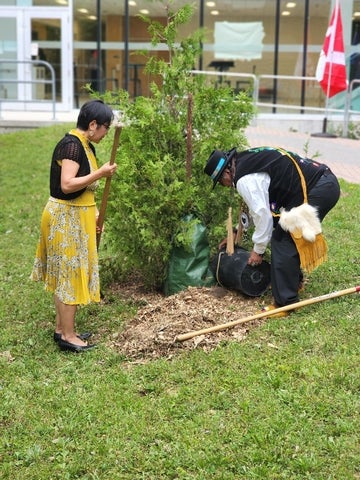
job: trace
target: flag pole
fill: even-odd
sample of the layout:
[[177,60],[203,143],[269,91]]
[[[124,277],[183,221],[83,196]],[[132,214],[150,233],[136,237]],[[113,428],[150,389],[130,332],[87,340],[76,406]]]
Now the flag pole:
[[329,58],[330,57],[328,78],[326,95],[325,108],[325,114],[323,122],[322,132],[316,133],[311,134],[311,136],[316,137],[337,138],[337,135],[328,133],[327,130],[327,122],[329,103],[331,84],[331,80],[333,68],[334,45],[336,33],[338,24],[339,6],[339,0],[336,0],[334,8],[335,8],[334,21],[332,27],[333,31],[330,35],[329,54],[330,52]]
[[[330,38],[329,50],[330,54],[329,74],[329,78],[327,86],[327,91],[326,95],[327,99],[326,105],[328,105],[328,101],[330,94],[331,80],[333,68],[334,47],[336,31],[338,23],[339,1],[340,0],[336,0],[335,5],[335,12],[333,28],[333,32]],[[328,108],[327,106],[326,109]]]
[[[336,33],[334,32],[330,38],[330,57],[329,74],[329,78],[327,88],[326,100],[325,109],[325,116],[323,122],[323,135],[330,138],[336,138],[336,135],[327,133],[327,121],[329,105],[330,90],[331,84],[331,80],[333,71],[334,49],[335,37]],[[339,4],[339,0],[336,0],[335,5],[335,10],[334,31],[336,31],[338,23]]]

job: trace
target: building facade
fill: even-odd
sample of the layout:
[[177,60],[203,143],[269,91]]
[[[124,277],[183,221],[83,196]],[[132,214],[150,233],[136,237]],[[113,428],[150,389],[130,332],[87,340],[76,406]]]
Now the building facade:
[[[146,24],[138,17],[141,13],[162,22],[166,21],[167,7],[175,11],[189,1],[181,0],[0,0],[0,98],[15,109],[22,109],[21,100],[30,100],[28,109],[50,108],[44,101],[52,95],[52,84],[33,83],[34,79],[51,79],[50,63],[54,73],[56,107],[58,111],[68,111],[79,106],[88,98],[83,86],[89,82],[96,91],[126,88],[132,96],[149,95],[150,79],[144,70],[146,58],[138,52],[145,49],[153,55],[168,58],[165,46],[152,47]],[[194,69],[212,72],[214,81],[225,81],[235,89],[247,88],[254,76],[259,77],[260,97],[266,103],[275,97],[278,103],[299,105],[324,106],[324,96],[317,82],[312,79],[304,81],[296,77],[314,77],[317,63],[335,0],[297,0],[293,2],[282,0],[193,0],[194,15],[190,23],[183,27],[180,33],[185,36],[202,26],[206,32],[202,58]],[[360,0],[340,0],[348,74],[349,79],[358,78],[357,65],[358,50],[357,29],[360,18]],[[47,63],[30,63],[36,60]],[[339,99],[339,109],[344,100]]]

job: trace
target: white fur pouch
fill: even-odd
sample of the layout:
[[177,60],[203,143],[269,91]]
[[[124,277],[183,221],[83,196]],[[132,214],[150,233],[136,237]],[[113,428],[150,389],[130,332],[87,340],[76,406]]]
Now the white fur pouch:
[[290,232],[295,238],[302,238],[310,242],[314,242],[318,234],[322,232],[321,224],[317,214],[317,209],[309,204],[305,203],[297,207],[292,208],[289,212],[284,209],[281,209],[279,223],[283,230]]

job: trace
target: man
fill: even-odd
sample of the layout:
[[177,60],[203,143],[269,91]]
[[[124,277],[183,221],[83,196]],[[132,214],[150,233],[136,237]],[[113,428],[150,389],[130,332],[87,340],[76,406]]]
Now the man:
[[328,212],[334,207],[340,197],[340,187],[337,179],[327,166],[282,149],[270,147],[255,147],[238,153],[235,148],[227,152],[213,150],[203,171],[213,179],[213,188],[218,184],[228,187],[235,187],[247,205],[253,220],[255,228],[252,238],[253,246],[248,262],[251,266],[260,264],[267,245],[271,240],[271,282],[274,304],[265,307],[265,311],[299,302],[298,293],[302,278],[300,259],[312,259],[312,266],[309,271],[324,260],[316,257],[321,249],[315,248],[321,239],[321,228],[320,223]]

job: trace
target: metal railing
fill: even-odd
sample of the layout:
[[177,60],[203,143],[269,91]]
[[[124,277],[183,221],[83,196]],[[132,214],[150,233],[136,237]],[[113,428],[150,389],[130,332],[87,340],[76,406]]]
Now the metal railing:
[[360,85],[360,79],[353,79],[350,83],[348,87],[346,98],[344,115],[343,132],[343,137],[347,137],[348,136],[350,117],[351,114],[354,113],[360,114],[360,112],[352,110],[351,109],[352,97],[352,93],[354,89],[354,85]]
[[[271,75],[263,74],[261,75],[234,73],[226,71],[220,72],[193,70],[192,73],[205,75],[210,77],[217,76],[218,78],[214,85],[226,84],[230,85],[230,81],[226,81],[236,78],[248,78],[250,87],[246,90],[251,94],[254,105],[260,108],[267,108],[271,109],[273,113],[278,113],[279,108],[284,111],[298,112],[302,114],[307,113],[316,113],[323,114],[325,118],[329,113],[343,116],[343,137],[348,137],[349,119],[352,114],[360,116],[360,111],[351,109],[352,97],[352,93],[354,84],[360,84],[360,80],[352,80],[345,95],[344,108],[329,108],[326,104],[326,97],[322,94],[323,106],[305,105],[306,96],[304,96],[304,102],[294,103],[278,103],[278,96],[284,96],[281,88],[279,88],[278,82],[283,80],[293,82],[304,83],[307,87],[312,84],[318,88],[321,94],[320,86],[316,77],[281,75]],[[262,101],[265,99],[271,100],[267,102]],[[238,80],[235,84],[239,84]],[[292,98],[294,98],[293,91]]]
[[[254,101],[258,107],[265,106],[272,107],[274,111],[280,108],[287,110],[300,110],[301,113],[308,112],[312,113],[319,112],[324,114],[324,130],[326,130],[327,116],[330,113],[342,115],[343,119],[342,137],[348,137],[350,117],[354,115],[360,116],[360,111],[351,109],[352,105],[354,85],[360,85],[360,79],[353,79],[349,84],[344,97],[344,104],[343,108],[329,108],[326,101],[326,97],[324,95],[324,107],[318,107],[302,105],[297,105],[281,104],[276,101],[272,103],[263,103],[259,101],[259,95],[257,95]],[[259,75],[258,80],[259,92],[262,80],[270,79],[276,82],[279,80],[285,80],[307,82],[314,82],[315,85],[319,86],[318,81],[316,77],[273,75]],[[360,96],[360,88],[359,90],[358,96]]]
[[217,77],[217,81],[215,82],[215,86],[219,86],[225,84],[229,84],[227,80],[228,76],[231,79],[237,79],[239,78],[244,79],[248,80],[245,82],[241,80],[235,80],[235,84],[238,90],[247,90],[251,95],[254,103],[256,104],[258,99],[258,79],[255,74],[239,73],[235,73],[226,71],[220,72],[222,71],[210,71],[196,70],[192,70],[191,73],[196,74],[201,74],[206,76],[210,76]]
[[53,119],[55,119],[56,113],[56,84],[55,71],[52,65],[46,61],[38,60],[24,60],[24,61],[4,59],[0,59],[0,71],[7,71],[2,65],[10,64],[14,64],[17,66],[20,64],[28,64],[32,66],[42,66],[48,69],[50,73],[50,79],[45,78],[26,80],[21,80],[17,78],[4,78],[0,79],[0,86],[5,92],[6,90],[5,86],[13,84],[18,85],[45,85],[51,85],[51,100],[34,98],[31,90],[28,98],[26,94],[24,94],[24,98],[12,98],[0,97],[0,117],[1,119],[2,103],[52,103],[52,111]]
[[[270,75],[264,74],[260,75],[222,71],[193,70],[192,74],[199,74],[211,77],[217,77],[214,83],[215,88],[225,84],[231,86],[231,83],[234,79],[235,85],[231,87],[236,91],[246,91],[251,97],[253,102],[256,107],[271,108],[274,114],[280,109],[287,111],[297,111],[301,113],[307,112],[312,113],[316,112],[321,113],[325,116],[329,113],[335,113],[343,116],[343,136],[346,137],[348,133],[350,118],[352,114],[360,116],[360,111],[351,109],[354,85],[360,84],[360,79],[355,79],[351,81],[345,95],[344,108],[328,108],[325,104],[325,97],[323,97],[324,107],[305,105],[305,94],[303,104],[278,103],[278,95],[284,96],[281,88],[279,88],[278,82],[283,80],[291,82],[301,82],[302,86],[312,84],[319,88],[318,80],[314,77],[282,75]],[[44,66],[50,73],[50,79],[45,78],[26,80],[21,80],[16,78],[0,79],[0,93],[1,88],[8,84],[51,85],[51,100],[34,98],[31,90],[29,97],[21,99],[0,97],[0,119],[1,117],[2,103],[51,103],[52,107],[53,119],[55,119],[56,111],[56,84],[55,71],[52,65],[46,61],[38,60],[26,60],[24,61],[0,59],[0,70],[7,71],[2,66],[8,64],[29,64],[33,66]],[[265,99],[271,100],[268,102],[261,101]]]

